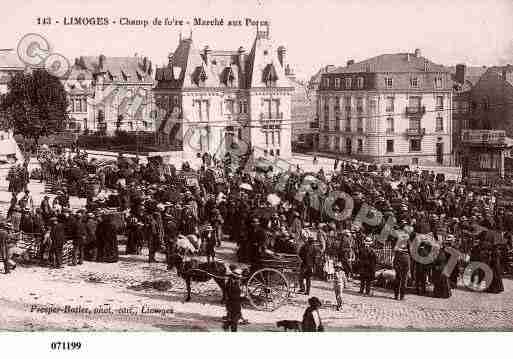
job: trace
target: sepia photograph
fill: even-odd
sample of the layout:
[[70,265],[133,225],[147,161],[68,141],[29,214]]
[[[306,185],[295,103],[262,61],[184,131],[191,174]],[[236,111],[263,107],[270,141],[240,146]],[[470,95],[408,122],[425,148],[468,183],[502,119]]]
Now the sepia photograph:
[[[475,1],[265,0],[155,1],[138,2],[110,1],[8,0],[0,20],[0,335],[23,332],[42,333],[139,332],[267,332],[446,332],[511,332],[513,328],[513,24],[513,2],[505,0]],[[80,351],[82,342],[54,339],[49,350]]]

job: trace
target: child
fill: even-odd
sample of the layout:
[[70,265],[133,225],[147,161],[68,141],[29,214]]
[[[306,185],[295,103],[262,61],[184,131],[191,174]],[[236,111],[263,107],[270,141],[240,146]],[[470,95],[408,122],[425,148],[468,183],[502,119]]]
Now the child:
[[340,311],[342,310],[342,295],[343,289],[347,288],[347,278],[346,274],[343,269],[343,266],[339,263],[338,262],[335,266],[334,280],[333,285],[334,290],[337,303],[337,310]]
[[202,234],[202,241],[204,244],[206,258],[208,263],[210,263],[211,259],[213,262],[215,259],[215,248],[217,243],[216,238],[214,234],[214,228],[209,224],[211,223],[207,223]]

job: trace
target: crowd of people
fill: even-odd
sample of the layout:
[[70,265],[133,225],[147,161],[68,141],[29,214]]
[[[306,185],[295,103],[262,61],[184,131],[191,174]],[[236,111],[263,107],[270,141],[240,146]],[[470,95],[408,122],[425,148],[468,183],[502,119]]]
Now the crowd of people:
[[[46,195],[39,206],[35,206],[26,185],[28,181],[27,168],[10,172],[9,177],[12,199],[7,218],[14,232],[32,233],[40,238],[39,259],[56,267],[62,266],[63,248],[67,241],[72,244],[71,264],[81,264],[84,260],[114,262],[119,258],[118,234],[127,234],[126,254],[141,254],[143,247],[148,247],[148,262],[155,262],[158,251],[165,254],[168,268],[172,269],[178,251],[177,240],[182,236],[199,238],[199,251],[210,261],[215,259],[216,249],[227,238],[237,244],[239,262],[250,263],[277,253],[297,254],[301,259],[300,284],[301,292],[309,296],[312,276],[333,282],[338,308],[342,307],[342,293],[347,281],[359,277],[361,294],[371,295],[376,270],[386,265],[395,269],[395,299],[402,300],[408,286],[414,287],[418,295],[428,295],[428,282],[434,286],[431,295],[447,299],[456,285],[466,261],[479,261],[487,264],[493,271],[493,281],[487,284],[487,291],[497,293],[503,291],[502,281],[504,253],[511,250],[513,227],[513,210],[498,206],[499,192],[491,190],[487,192],[456,181],[447,181],[433,173],[424,175],[406,170],[393,174],[387,168],[337,159],[332,172],[303,173],[299,166],[285,176],[271,167],[257,166],[250,171],[232,165],[230,160],[217,161],[207,154],[202,157],[203,165],[195,171],[187,162],[179,169],[162,163],[162,159],[149,159],[147,163],[120,155],[117,160],[107,163],[88,158],[86,153],[47,150],[40,157],[42,180],[64,183],[53,200]],[[430,236],[440,249],[433,263],[423,264],[412,260],[409,244],[394,247],[396,238],[391,234],[383,244],[375,239],[393,218],[393,229],[408,232],[411,243],[419,233]],[[384,216],[379,223],[370,225],[358,219],[359,210],[371,207]],[[450,256],[448,248],[455,248],[464,254],[449,276],[444,270]],[[86,207],[71,211],[69,197],[78,193],[86,197]],[[329,207],[329,196],[337,191],[347,193],[351,199],[338,199]],[[418,250],[429,252],[433,243],[425,243]],[[477,281],[484,277],[478,273]]]

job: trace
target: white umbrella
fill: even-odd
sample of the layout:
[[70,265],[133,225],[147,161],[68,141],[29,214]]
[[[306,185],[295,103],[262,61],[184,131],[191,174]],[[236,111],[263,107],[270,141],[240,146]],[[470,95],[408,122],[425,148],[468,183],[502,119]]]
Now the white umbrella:
[[251,185],[247,183],[242,183],[239,187],[240,189],[249,190],[247,191],[252,191],[253,189]]
[[195,247],[190,241],[188,238],[182,235],[179,235],[176,242],[177,247],[181,249],[189,251],[193,253],[194,253],[197,251]]
[[320,181],[317,178],[312,175],[308,175],[304,177],[304,181],[309,181],[316,182]]
[[281,198],[277,195],[273,193],[267,196],[267,200],[272,206],[276,206],[280,204],[281,202]]

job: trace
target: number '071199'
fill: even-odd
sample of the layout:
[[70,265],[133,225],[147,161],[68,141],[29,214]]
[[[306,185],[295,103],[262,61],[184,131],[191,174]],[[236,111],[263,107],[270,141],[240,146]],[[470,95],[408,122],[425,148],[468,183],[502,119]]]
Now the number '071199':
[[50,346],[51,350],[61,350],[65,351],[72,350],[78,350],[82,348],[82,343],[80,342],[51,342]]

